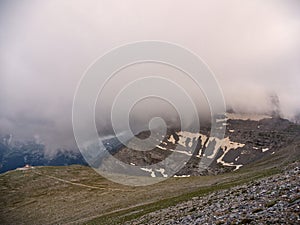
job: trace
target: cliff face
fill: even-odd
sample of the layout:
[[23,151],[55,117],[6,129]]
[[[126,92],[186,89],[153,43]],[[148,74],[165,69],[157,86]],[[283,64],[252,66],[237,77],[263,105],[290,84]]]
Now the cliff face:
[[[176,129],[172,129],[168,130],[167,135],[161,137],[160,143],[152,151],[138,151],[124,146],[115,153],[114,156],[127,164],[144,166],[154,164],[163,160],[171,154],[184,154],[189,156],[189,161],[183,162],[187,165],[176,174],[179,176],[216,174],[228,171],[237,170],[244,166],[258,161],[268,157],[276,156],[283,153],[278,151],[293,142],[296,138],[300,136],[300,126],[281,118],[265,118],[256,116],[248,118],[247,116],[230,115],[226,118],[217,120],[218,126],[226,125],[226,130],[224,140],[209,136],[209,127],[205,127],[199,132],[176,131]],[[147,131],[140,133],[137,137],[144,139],[151,134]],[[163,176],[158,171],[154,176]],[[209,162],[208,168],[202,163]],[[134,146],[134,143],[129,142],[128,146]]]

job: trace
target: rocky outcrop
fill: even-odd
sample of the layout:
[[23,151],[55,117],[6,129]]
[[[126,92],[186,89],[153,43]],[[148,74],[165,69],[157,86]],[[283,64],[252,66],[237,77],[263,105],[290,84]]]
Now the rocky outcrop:
[[136,220],[132,221],[126,224],[217,224],[300,224],[300,163],[293,163],[281,173],[270,177],[251,182],[247,184],[239,186],[226,190],[215,192],[203,197],[196,197],[186,202],[158,211],[147,214]]
[[[205,127],[199,132],[169,130],[165,136],[160,137],[160,142],[152,151],[139,151],[123,146],[113,156],[126,163],[134,165],[145,166],[157,163],[163,160],[171,154],[184,154],[189,156],[190,160],[185,162],[186,166],[177,173],[178,176],[216,174],[239,169],[244,166],[274,155],[275,156],[279,150],[293,142],[296,137],[300,136],[300,126],[281,118],[274,118],[267,116],[257,115],[252,117],[248,115],[229,114],[226,118],[217,119],[217,124],[221,129],[226,126],[225,136],[222,140],[215,137],[209,136],[210,127]],[[143,139],[149,136],[149,132],[145,131],[136,136]],[[203,162],[209,162],[209,166],[203,165]]]

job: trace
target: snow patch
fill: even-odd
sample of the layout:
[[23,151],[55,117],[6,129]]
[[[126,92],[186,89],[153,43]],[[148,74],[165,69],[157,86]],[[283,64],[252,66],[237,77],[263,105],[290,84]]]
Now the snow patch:
[[262,152],[265,152],[269,150],[269,148],[264,148],[263,147]]
[[159,169],[155,169],[155,170],[154,172],[152,168],[141,168],[141,170],[145,171],[150,173],[151,177],[156,177],[155,171],[161,173],[162,176],[164,177],[168,177],[167,173],[166,175],[165,173],[165,169],[161,168]]
[[201,141],[202,147],[204,143],[207,137],[207,136],[200,133],[194,133],[186,131],[179,131],[181,132],[177,132],[177,134],[179,137],[179,139],[178,144],[183,145],[181,146],[187,147],[186,145],[186,141],[189,137],[190,141],[188,144],[189,147],[192,147],[193,143],[199,139],[197,138],[201,138]]
[[227,120],[227,118],[224,118],[220,119],[216,119],[217,124],[219,122],[226,122]]
[[235,171],[239,169],[239,168],[243,166],[244,165],[236,165],[236,168],[232,171]]
[[[225,156],[230,150],[240,148],[245,146],[245,144],[234,142],[229,139],[229,137],[223,139],[220,146],[223,150],[224,151],[220,158],[217,159],[217,163],[221,163],[224,166],[231,166],[237,167],[234,170],[240,169],[239,168],[244,165],[235,165],[231,162],[232,163],[228,163],[223,160]],[[224,150],[225,149],[227,150]]]
[[181,175],[177,176],[179,175],[174,175],[174,177],[180,178],[184,178],[192,176],[190,175]]
[[169,136],[168,141],[172,143],[173,144],[177,143],[176,142],[176,141],[173,136],[174,135],[170,135],[170,138]]
[[156,145],[156,147],[163,150],[167,150],[168,149],[159,145]]
[[157,172],[160,172],[163,177],[168,177],[167,173],[166,175],[165,173],[165,169],[161,168],[160,169],[156,169]]
[[185,151],[177,150],[169,149],[169,151],[175,152],[188,155],[188,156],[192,156],[192,153]]
[[272,118],[271,116],[259,114],[250,114],[244,113],[246,114],[236,113],[226,113],[226,117],[229,119],[234,120],[248,120],[257,121],[268,118]]
[[151,173],[151,175],[150,173],[151,177],[156,177],[155,172],[151,169],[145,168],[141,168],[141,170]]

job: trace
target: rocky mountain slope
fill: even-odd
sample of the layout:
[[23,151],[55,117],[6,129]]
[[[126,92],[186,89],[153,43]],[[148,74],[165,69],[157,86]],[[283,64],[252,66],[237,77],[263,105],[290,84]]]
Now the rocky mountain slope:
[[[282,143],[282,147],[274,148],[275,153],[265,150],[265,155],[261,158],[248,163],[233,172],[214,175],[209,172],[207,176],[173,177],[157,184],[140,187],[134,187],[117,184],[103,178],[89,167],[83,166],[36,167],[10,171],[0,174],[0,224],[123,224],[127,221],[134,221],[138,223],[156,223],[159,217],[163,218],[166,212],[171,215],[162,222],[193,223],[197,220],[201,221],[229,221],[252,222],[266,215],[275,219],[274,213],[278,215],[278,224],[281,217],[286,221],[292,221],[297,225],[297,208],[299,204],[298,200],[299,174],[289,175],[297,166],[294,162],[300,162],[300,137],[294,135],[298,128],[288,122],[282,121],[288,125],[283,128],[288,133],[283,137],[291,137],[294,141]],[[201,213],[205,209],[222,209],[214,220]],[[267,179],[256,181],[274,174],[279,174]],[[250,209],[245,215],[243,209]],[[166,211],[157,211],[167,207]],[[133,220],[141,216],[142,220]],[[249,149],[254,149],[250,144]],[[287,180],[286,174],[290,176]],[[264,124],[264,120],[259,122]]]
[[[154,164],[163,160],[171,154],[182,154],[190,156],[190,160],[185,162],[186,166],[175,175],[180,176],[189,176],[215,174],[236,170],[244,166],[263,159],[269,156],[276,155],[279,150],[287,146],[300,136],[300,126],[289,121],[278,117],[274,118],[266,116],[258,115],[234,114],[228,113],[225,117],[217,119],[217,125],[222,129],[226,124],[226,129],[224,139],[220,140],[219,138],[209,136],[209,127],[205,127],[199,132],[176,131],[176,129],[169,129],[166,136],[162,136],[160,143],[152,151],[140,151],[122,146],[114,155],[118,159],[129,164],[143,166]],[[159,170],[154,171],[148,171],[148,176],[166,176],[166,171],[163,175]],[[146,131],[136,135],[142,139],[148,137],[150,133]],[[200,163],[206,160],[211,161],[209,167],[203,167]],[[128,145],[136,145],[129,141]]]
[[289,165],[279,174],[225,190],[215,192],[203,197],[194,197],[188,201],[176,205],[171,207],[147,214],[140,218],[126,223],[134,225],[139,224],[229,224],[300,224],[300,163],[296,162]]
[[[165,136],[157,137],[161,140],[152,151],[143,151],[133,150],[138,147],[142,149],[144,146],[138,146],[131,140],[128,141],[127,146],[133,146],[132,148],[124,146],[116,137],[112,137],[101,139],[106,149],[116,158],[125,163],[133,166],[137,165],[145,167],[139,174],[144,176],[167,177],[172,176],[162,168],[154,170],[147,169],[146,166],[150,166],[163,160],[172,154],[180,156],[183,155],[190,159],[183,162],[185,165],[181,170],[176,173],[176,176],[192,176],[214,174],[237,170],[244,166],[262,159],[268,156],[276,154],[278,150],[293,142],[296,137],[300,135],[300,126],[289,121],[278,117],[273,118],[269,116],[261,115],[252,115],[232,113],[227,113],[226,116],[221,116],[216,119],[216,123],[220,130],[226,127],[224,139],[220,139],[209,135],[210,131],[210,126],[202,126],[200,132],[184,131],[177,129],[168,129]],[[14,141],[11,134],[0,137],[0,173],[3,172],[25,166],[27,164],[34,166],[53,166],[79,164],[85,165],[87,164],[78,150],[59,150],[51,157],[46,156],[45,151],[45,146],[39,143],[32,141],[22,142]],[[145,139],[150,135],[149,131],[145,131],[136,135],[141,139]],[[203,165],[204,161],[209,161],[209,166]],[[105,157],[104,153],[101,157]],[[101,163],[102,159],[98,161]]]

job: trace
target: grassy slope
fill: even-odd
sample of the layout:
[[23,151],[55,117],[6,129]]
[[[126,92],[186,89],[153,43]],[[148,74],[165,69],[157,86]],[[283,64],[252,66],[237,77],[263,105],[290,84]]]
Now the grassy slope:
[[210,192],[230,187],[279,172],[281,167],[291,161],[299,159],[300,150],[298,145],[294,144],[282,149],[270,158],[262,160],[254,165],[245,167],[237,172],[213,176],[182,178],[172,178],[160,183],[154,185],[142,187],[135,187],[125,186],[113,183],[101,177],[90,168],[82,166],[54,167],[40,167],[33,170],[23,171],[13,171],[0,175],[0,224],[46,224],[69,223],[112,224],[121,223],[148,213],[189,199],[195,196],[200,196]]
[[217,182],[212,185],[208,185],[198,188],[197,190],[181,194],[174,197],[168,198],[152,203],[123,210],[106,215],[100,216],[89,221],[88,220],[88,224],[120,224],[124,222],[129,221],[136,218],[148,213],[164,208],[175,205],[181,202],[186,201],[194,197],[198,196],[202,196],[206,194],[220,190],[229,188],[246,183],[251,182],[260,178],[269,176],[280,173],[282,168],[291,162],[298,161],[300,160],[300,146],[298,142],[298,144],[292,145],[282,149],[277,153],[273,156],[262,160],[252,165],[245,167],[237,172],[231,173],[231,176],[226,179],[221,179]]

